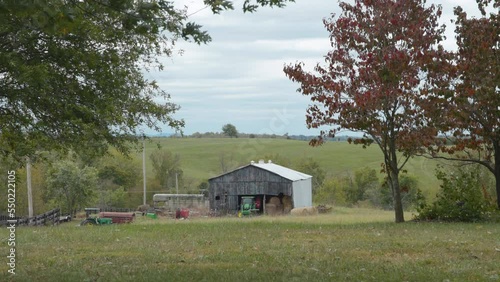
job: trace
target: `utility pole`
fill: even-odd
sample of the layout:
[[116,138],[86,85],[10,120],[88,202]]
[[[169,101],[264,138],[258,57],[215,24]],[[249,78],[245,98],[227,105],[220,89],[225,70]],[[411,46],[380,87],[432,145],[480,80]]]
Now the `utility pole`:
[[27,178],[27,183],[28,203],[28,213],[29,218],[32,218],[33,216],[33,207],[32,194],[31,175],[31,163],[29,158],[26,158],[27,164],[26,162]]
[[143,205],[146,205],[146,167],[145,162],[146,158],[145,141],[145,137],[143,134]]
[[175,174],[176,180],[176,194],[179,194],[178,187],[178,173]]

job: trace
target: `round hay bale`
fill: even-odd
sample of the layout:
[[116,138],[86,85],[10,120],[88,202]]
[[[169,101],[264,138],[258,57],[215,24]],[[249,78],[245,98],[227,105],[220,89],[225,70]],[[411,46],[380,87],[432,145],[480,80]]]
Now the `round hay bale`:
[[284,206],[283,209],[283,214],[289,214],[291,212],[292,208],[291,206]]
[[307,207],[307,211],[309,215],[317,215],[318,213],[318,211],[316,207],[314,206],[310,207]]
[[279,205],[281,204],[281,200],[277,197],[271,197],[269,200],[269,204]]
[[283,195],[282,202],[284,205],[289,204],[293,203],[292,202],[292,197],[290,196],[285,195],[284,197]]
[[266,213],[271,216],[276,215],[277,211],[276,210],[276,205],[274,204],[266,204],[265,207]]
[[304,216],[304,212],[305,208],[301,207],[302,208],[295,208],[291,210],[291,215],[296,216]]
[[293,207],[292,202],[292,198],[289,196],[284,196],[282,200],[283,204],[283,212],[286,214],[290,213]]
[[291,215],[298,216],[304,216],[317,215],[318,212],[317,211],[316,207],[302,207],[298,208],[295,208],[291,210]]

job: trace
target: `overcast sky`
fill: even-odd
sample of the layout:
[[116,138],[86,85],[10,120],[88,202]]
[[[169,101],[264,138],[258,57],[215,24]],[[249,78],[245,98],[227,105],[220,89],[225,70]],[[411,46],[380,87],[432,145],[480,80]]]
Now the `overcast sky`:
[[[235,10],[224,12],[220,15],[213,15],[209,8],[205,10],[201,0],[182,0],[175,3],[188,6],[191,20],[203,25],[213,38],[211,44],[199,46],[193,43],[179,42],[177,48],[185,50],[182,56],[176,55],[171,58],[164,58],[165,68],[162,72],[153,72],[147,75],[158,82],[161,88],[170,94],[173,102],[181,106],[181,110],[174,116],[187,122],[183,133],[190,134],[197,132],[220,132],[223,125],[229,123],[235,125],[239,132],[252,133],[317,135],[319,130],[308,130],[305,123],[305,113],[310,99],[295,91],[299,85],[290,81],[284,74],[282,68],[286,64],[302,61],[309,68],[321,61],[330,48],[328,34],[321,19],[330,17],[332,13],[339,15],[340,11],[337,0],[297,0],[283,9],[260,8],[255,14],[244,14],[241,10],[243,0],[235,0]],[[447,40],[444,44],[446,48],[454,48],[453,24],[449,22],[453,17],[453,7],[460,5],[470,14],[477,14],[477,6],[474,0],[428,0],[428,4],[441,4],[443,8],[442,22],[447,26]],[[172,132],[171,128],[165,127],[163,133]]]

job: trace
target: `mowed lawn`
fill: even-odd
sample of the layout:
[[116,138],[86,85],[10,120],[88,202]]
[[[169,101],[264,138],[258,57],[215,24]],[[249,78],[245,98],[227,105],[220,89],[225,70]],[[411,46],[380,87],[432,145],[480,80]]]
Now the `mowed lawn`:
[[[451,223],[423,223],[409,222],[402,224],[393,223],[393,212],[364,209],[335,208],[331,214],[308,217],[283,216],[279,217],[229,218],[196,218],[185,220],[138,218],[131,224],[85,227],[79,227],[75,221],[54,227],[19,227],[16,231],[17,255],[16,276],[8,276],[6,263],[0,263],[0,280],[23,281],[500,281],[500,224],[484,223],[465,224]],[[9,232],[4,227],[0,231],[1,238],[7,238]],[[2,249],[5,255],[7,243],[4,239]]]

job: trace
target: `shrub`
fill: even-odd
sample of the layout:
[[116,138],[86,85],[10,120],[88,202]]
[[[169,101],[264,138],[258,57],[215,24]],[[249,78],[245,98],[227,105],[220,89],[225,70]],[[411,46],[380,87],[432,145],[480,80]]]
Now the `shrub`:
[[[424,201],[424,197],[418,187],[418,180],[413,176],[404,174],[400,174],[399,179],[400,188],[403,207],[404,210],[412,210],[417,209],[420,204]],[[371,200],[373,205],[378,206],[384,209],[390,210],[394,209],[393,199],[392,195],[392,191],[387,180],[377,189],[373,189],[367,192],[367,197]]]
[[296,165],[297,170],[309,175],[313,176],[312,181],[312,191],[314,195],[318,189],[322,186],[326,176],[326,174],[324,170],[318,162],[312,158],[304,158],[306,159],[301,159],[298,164],[299,165]]
[[377,177],[377,173],[375,169],[370,169],[365,167],[365,168],[354,171],[354,180],[352,184],[345,187],[345,192],[347,199],[348,204],[352,205],[356,204],[360,201],[367,199],[367,191],[379,188],[379,181]]
[[322,186],[317,189],[313,197],[315,203],[322,204],[333,204],[343,206],[347,204],[345,192],[345,187],[350,185],[350,179],[347,177],[340,177],[336,178],[330,178],[325,181]]
[[445,172],[442,167],[438,167],[436,174],[437,178],[442,182],[439,192],[435,201],[430,205],[424,205],[418,210],[419,214],[416,218],[422,220],[462,221],[467,222],[471,222],[484,219],[487,214],[490,210],[491,206],[485,198],[483,193],[485,182],[484,176],[481,172],[481,167],[477,165],[470,165],[468,166],[462,166],[453,171]]

